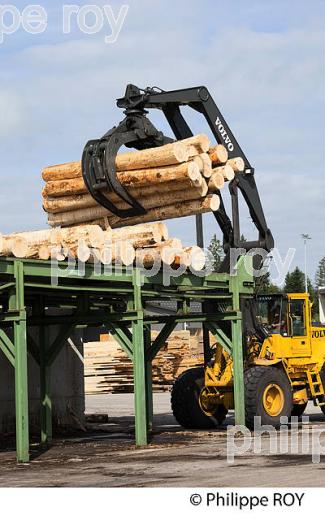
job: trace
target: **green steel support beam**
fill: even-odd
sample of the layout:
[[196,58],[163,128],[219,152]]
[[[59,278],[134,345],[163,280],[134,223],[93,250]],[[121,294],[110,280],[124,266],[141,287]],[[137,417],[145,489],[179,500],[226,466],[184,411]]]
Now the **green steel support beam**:
[[215,337],[217,340],[228,353],[232,356],[232,353],[233,349],[231,340],[228,337],[218,326],[215,322],[209,322],[208,321],[207,326],[210,331]]
[[68,323],[78,325],[98,325],[100,326],[109,321],[109,323],[131,322],[136,316],[134,312],[129,314],[125,313],[116,314],[100,313],[97,311],[85,314],[78,314],[54,316],[46,316],[43,321],[41,317],[31,317],[29,321],[31,326],[38,326],[43,324],[50,325],[63,325]]
[[15,348],[11,341],[5,332],[1,329],[0,330],[0,348],[6,357],[13,367],[15,366]]
[[5,284],[4,284],[0,286],[0,292],[1,292],[10,288],[15,287],[15,283],[14,282],[10,282]]
[[148,360],[152,361],[156,356],[161,348],[164,344],[170,335],[173,331],[176,325],[176,321],[172,321],[172,322],[165,324],[164,326],[156,338],[153,342],[147,353]]
[[51,366],[60,352],[64,344],[69,338],[77,324],[69,322],[69,323],[62,327],[53,343],[49,347],[47,355],[46,364]]
[[[1,259],[0,260],[0,300],[4,310],[0,315],[0,348],[15,367],[17,435],[17,456],[20,461],[28,460],[28,398],[27,377],[26,308],[44,300],[37,311],[28,316],[28,325],[42,327],[39,346],[29,335],[28,340],[29,352],[40,362],[42,395],[42,442],[51,439],[50,408],[50,367],[75,326],[100,325],[107,324],[134,364],[136,445],[148,444],[148,433],[152,425],[152,361],[178,323],[191,322],[202,322],[232,354],[234,362],[234,387],[236,424],[244,424],[244,399],[242,333],[242,318],[240,310],[240,296],[253,293],[253,277],[245,272],[243,260],[238,261],[236,276],[214,273],[203,278],[186,273],[172,280],[170,287],[164,287],[162,273],[150,278],[142,277],[140,270],[129,271],[122,269],[120,273],[100,274],[94,273],[91,265],[86,266],[86,272],[81,284],[77,269],[69,272],[66,263],[61,263],[58,275],[59,286],[51,285],[52,263],[32,260]],[[178,302],[178,313],[165,316],[144,316],[144,305],[156,299]],[[228,304],[230,311],[215,313],[189,313],[188,306],[191,301],[218,301]],[[72,309],[73,315],[45,316],[42,309],[49,306]],[[54,342],[50,345],[46,330],[50,324],[62,326]],[[111,312],[111,305],[121,299],[127,304],[127,312]],[[150,326],[163,323],[162,331],[151,344]],[[218,328],[221,322],[231,322],[231,340]],[[5,331],[14,326],[14,340],[12,344]],[[84,306],[79,304],[84,299]]]
[[[145,369],[146,373],[146,395],[147,417],[147,427],[149,432],[152,431],[153,423],[153,402],[152,379],[152,363],[151,359],[146,359],[146,365]],[[145,350],[147,353],[150,348],[151,342],[151,327],[147,325],[144,329],[144,338]]]
[[[212,357],[212,351],[210,343],[210,332],[208,324],[206,322],[202,322],[203,340],[204,367],[205,366],[209,363]],[[202,314],[206,314],[208,310],[207,302],[203,301],[202,304]]]
[[[232,353],[234,377],[234,394],[235,416],[235,421],[236,425],[245,425],[245,400],[244,377],[243,351],[242,334],[242,322],[241,316],[231,322],[232,338]],[[240,291],[247,276],[247,274],[244,269],[244,257],[242,257],[237,264],[237,275],[230,278],[230,288],[233,298],[233,308],[240,313]]]
[[119,326],[115,326],[111,323],[107,322],[106,324],[117,341],[129,358],[133,361],[133,350],[132,335],[126,327],[121,324]]
[[132,322],[133,336],[133,353],[134,359],[133,363],[134,377],[135,418],[135,422],[136,442],[137,446],[148,445],[148,401],[146,381],[146,365],[145,352],[143,310],[141,289],[142,277],[139,269],[134,269],[133,279],[134,295],[134,300],[135,310],[137,314],[137,318]]
[[28,405],[28,383],[27,360],[27,335],[26,316],[24,296],[24,264],[20,261],[15,261],[15,293],[11,303],[20,311],[20,319],[14,322],[15,365],[15,392],[16,414],[16,440],[17,462],[29,462],[29,428]]
[[41,411],[41,443],[44,444],[51,442],[52,438],[52,404],[50,388],[51,372],[51,365],[48,359],[48,354],[50,345],[49,338],[49,328],[46,326],[40,326],[40,341],[39,339],[40,346],[40,389]]
[[243,377],[244,373],[243,359],[242,336],[242,331],[241,320],[232,321],[233,355],[234,379],[234,392],[235,414],[235,419],[236,425],[245,425],[245,400],[244,381]]

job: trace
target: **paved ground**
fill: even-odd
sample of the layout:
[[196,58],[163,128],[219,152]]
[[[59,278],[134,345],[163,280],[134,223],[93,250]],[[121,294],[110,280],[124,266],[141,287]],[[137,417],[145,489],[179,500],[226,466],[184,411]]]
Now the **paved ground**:
[[[309,443],[314,439],[315,446],[321,428],[325,429],[325,418],[316,408],[309,406],[305,417],[309,417],[310,423],[300,427],[299,432],[290,435],[291,442],[304,440],[297,453],[282,455],[278,453],[270,454],[269,436],[262,437],[260,454],[254,454],[252,450],[235,458],[233,463],[227,462],[227,439],[226,428],[210,431],[185,431],[176,424],[170,410],[169,394],[156,394],[154,398],[155,419],[153,436],[151,445],[144,449],[134,448],[133,409],[133,395],[119,395],[95,396],[87,398],[87,413],[108,413],[109,423],[88,425],[92,433],[64,440],[57,440],[49,450],[40,453],[36,445],[32,447],[33,460],[30,464],[16,465],[14,451],[0,451],[0,486],[75,486],[140,487],[174,487],[265,486],[325,486],[325,454],[318,465],[312,463]],[[325,432],[322,438],[325,453]],[[228,424],[232,423],[234,417],[230,416]]]

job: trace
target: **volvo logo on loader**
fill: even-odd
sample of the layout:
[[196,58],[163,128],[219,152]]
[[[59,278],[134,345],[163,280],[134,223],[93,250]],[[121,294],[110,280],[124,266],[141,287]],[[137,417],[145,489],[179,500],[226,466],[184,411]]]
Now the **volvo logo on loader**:
[[229,151],[233,151],[234,150],[234,146],[231,141],[219,117],[218,116],[215,123],[218,129],[225,144]]
[[312,338],[316,338],[316,339],[325,337],[325,330],[317,330],[312,332]]

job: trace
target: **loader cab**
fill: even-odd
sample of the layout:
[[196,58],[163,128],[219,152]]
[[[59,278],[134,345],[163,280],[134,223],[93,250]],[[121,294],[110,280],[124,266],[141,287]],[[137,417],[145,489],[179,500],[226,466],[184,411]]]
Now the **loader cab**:
[[311,353],[311,305],[308,294],[304,293],[291,293],[289,294],[261,295],[257,297],[257,317],[259,322],[269,337],[272,338],[272,349],[276,357],[303,356],[309,356]]

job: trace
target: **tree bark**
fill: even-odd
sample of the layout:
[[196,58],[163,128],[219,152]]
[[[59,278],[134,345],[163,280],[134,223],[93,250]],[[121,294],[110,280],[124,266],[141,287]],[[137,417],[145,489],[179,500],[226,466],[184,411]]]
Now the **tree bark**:
[[218,211],[220,204],[220,198],[216,195],[208,195],[205,199],[182,202],[150,210],[145,215],[138,217],[133,217],[125,219],[120,219],[115,216],[109,219],[110,224],[112,228],[115,228],[147,222],[151,222],[156,221],[182,217],[205,213],[211,211]]
[[[117,177],[120,183],[126,187],[144,187],[153,184],[157,184],[184,179],[189,179],[194,183],[200,184],[201,175],[198,166],[192,161],[180,164],[175,166],[168,166],[161,168],[154,168],[142,170],[138,170],[118,172]],[[53,197],[59,197],[71,195],[78,195],[88,193],[87,189],[82,178],[76,178],[76,179],[49,181],[45,186],[42,193],[44,198]]]
[[13,242],[11,236],[6,236],[0,235],[0,256],[11,256],[12,254],[12,248]]
[[62,246],[67,248],[74,247],[79,241],[83,240],[87,246],[94,248],[99,248],[103,246],[105,241],[105,233],[99,226],[93,225],[84,225],[82,226],[77,226],[69,228],[61,229],[59,231],[60,241]]
[[[202,176],[198,176],[194,179],[188,178],[160,183],[156,184],[151,184],[145,187],[127,188],[127,190],[136,200],[155,195],[160,195],[162,191],[170,193],[175,191],[184,190],[184,191],[195,188],[198,196],[205,196],[206,192],[206,185]],[[43,199],[43,208],[46,212],[54,214],[97,206],[98,205],[97,201],[88,193],[85,194],[73,195],[58,197],[47,197]],[[117,204],[121,202],[121,200],[115,193],[107,191],[103,193],[113,202]],[[202,169],[203,171],[203,163],[200,157],[196,157],[201,161]]]
[[[162,146],[138,151],[128,152],[117,155],[116,160],[116,171],[131,170],[135,170],[147,168],[159,167],[169,165],[176,165],[187,161],[189,157],[187,146],[180,142],[176,142]],[[43,169],[42,175],[44,182],[81,178],[82,174],[81,161],[47,167]]]
[[182,144],[190,147],[192,146],[196,149],[198,154],[199,153],[208,152],[210,147],[210,141],[207,135],[203,134],[197,134],[197,135],[184,139],[180,141]]
[[[114,216],[109,210],[99,205],[72,211],[63,212],[55,214],[48,214],[48,221],[51,226],[69,226],[73,224],[83,223],[99,219],[106,216],[110,218]],[[160,195],[153,195],[139,200],[139,201],[147,211],[148,210],[185,201],[199,199],[207,194],[209,188],[204,180],[200,189],[194,188],[183,191],[162,192]],[[120,209],[129,207],[127,203],[123,202],[118,205]]]
[[105,241],[111,242],[120,241],[127,241],[132,244],[134,248],[141,248],[158,244],[168,239],[168,231],[166,225],[160,222],[147,224],[132,226],[120,229],[107,231],[105,234]]
[[82,176],[81,166],[81,162],[79,161],[77,162],[73,162],[51,166],[44,168],[42,172],[42,177],[44,181],[51,181],[71,179],[77,178]]
[[185,145],[181,141],[154,148],[120,154],[116,158],[116,165],[117,171],[130,170],[158,167],[186,162],[188,160],[189,156]]

